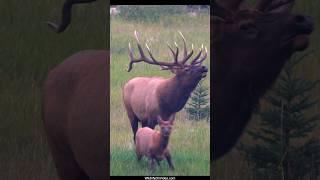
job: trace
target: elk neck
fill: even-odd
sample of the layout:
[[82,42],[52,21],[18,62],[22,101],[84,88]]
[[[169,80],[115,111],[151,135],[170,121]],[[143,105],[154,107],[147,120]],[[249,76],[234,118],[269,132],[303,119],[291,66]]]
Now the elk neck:
[[192,81],[188,84],[184,84],[175,76],[168,79],[159,86],[158,92],[158,96],[160,104],[161,107],[165,107],[161,109],[163,109],[169,114],[180,111],[183,108],[187,101],[191,93],[195,87],[194,83]]
[[160,131],[160,137],[159,150],[162,151],[166,149],[168,145],[169,141],[169,137],[171,136],[164,136]]

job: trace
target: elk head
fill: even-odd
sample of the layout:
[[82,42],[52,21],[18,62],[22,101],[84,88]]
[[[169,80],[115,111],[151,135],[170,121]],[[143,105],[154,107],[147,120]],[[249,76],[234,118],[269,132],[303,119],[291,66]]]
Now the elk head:
[[169,120],[161,120],[163,119],[159,116],[157,116],[158,123],[160,127],[160,129],[162,136],[167,137],[169,137],[171,133],[172,129],[173,121],[174,119],[172,115]]
[[55,32],[60,33],[64,31],[67,28],[71,21],[71,14],[72,6],[75,4],[87,3],[97,1],[95,0],[66,0],[64,3],[63,7],[62,12],[61,24],[59,25],[56,24],[52,22],[48,21],[47,23]]
[[132,48],[129,42],[129,56],[131,61],[129,65],[128,72],[132,69],[134,63],[143,62],[154,65],[157,65],[161,67],[161,70],[170,70],[181,84],[186,85],[185,88],[190,88],[190,90],[193,90],[201,79],[205,77],[208,71],[207,67],[201,65],[204,60],[206,59],[207,55],[207,48],[202,46],[199,51],[197,55],[191,60],[190,64],[185,64],[192,56],[194,52],[192,44],[192,49],[189,53],[186,46],[186,41],[182,33],[179,32],[182,38],[184,46],[183,47],[183,56],[181,60],[179,60],[179,49],[177,43],[175,43],[176,47],[175,50],[168,45],[173,57],[173,62],[169,62],[161,61],[156,60],[152,54],[148,44],[146,44],[147,51],[150,57],[148,57],[145,55],[140,43],[137,32],[135,30],[135,35],[137,42],[138,49],[140,54],[140,58],[134,58]]
[[260,98],[271,85],[280,72],[284,64],[291,56],[294,52],[303,50],[307,48],[310,34],[313,30],[313,23],[311,17],[297,14],[291,14],[290,11],[293,5],[293,0],[282,1],[274,0],[261,0],[257,2],[255,7],[251,8],[242,0],[226,0],[213,3],[214,15],[212,25],[213,32],[211,40],[212,44],[213,64],[213,84],[214,114],[215,118],[214,125],[213,141],[214,151],[213,160],[230,151],[237,141],[250,118],[254,107],[258,102]]

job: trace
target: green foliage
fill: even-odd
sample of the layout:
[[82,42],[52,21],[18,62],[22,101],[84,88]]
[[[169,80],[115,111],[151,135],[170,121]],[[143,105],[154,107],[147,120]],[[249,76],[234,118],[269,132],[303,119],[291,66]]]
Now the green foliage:
[[203,81],[200,81],[196,88],[193,92],[185,109],[188,115],[188,119],[198,121],[202,119],[207,119],[207,121],[209,121],[210,109],[209,102],[209,98],[208,96],[209,92],[209,88],[204,86],[203,83]]
[[[319,118],[319,114],[308,116],[307,113],[311,108],[315,106],[318,101],[313,98],[310,94],[312,90],[316,87],[319,81],[312,81],[303,79],[298,77],[294,74],[293,69],[305,56],[298,58],[294,58],[285,66],[283,74],[281,75],[277,84],[272,90],[272,94],[264,98],[270,106],[268,109],[258,112],[261,122],[261,126],[259,130],[255,131],[248,131],[248,134],[256,140],[260,140],[258,144],[252,145],[241,144],[239,148],[244,154],[246,158],[250,163],[253,169],[257,170],[254,172],[255,178],[269,177],[272,173],[272,179],[297,179],[305,177],[307,175],[317,177],[312,173],[320,167],[320,141],[307,136],[316,128]],[[304,143],[297,143],[297,140],[301,140],[304,137]]]
[[126,6],[119,6],[119,9],[121,13],[119,15],[123,20],[132,21],[155,23],[159,22],[160,18],[164,16],[170,16],[178,14],[180,14],[185,11],[185,6],[171,5],[128,5]]

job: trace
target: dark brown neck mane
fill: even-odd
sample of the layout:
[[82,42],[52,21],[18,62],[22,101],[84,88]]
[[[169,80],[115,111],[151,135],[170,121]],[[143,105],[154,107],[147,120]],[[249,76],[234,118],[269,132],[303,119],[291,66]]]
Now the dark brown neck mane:
[[171,114],[179,111],[183,108],[187,101],[191,93],[197,85],[198,81],[196,82],[191,82],[187,84],[182,84],[176,76],[173,77],[168,79],[167,79],[165,83],[161,84],[158,90],[158,94],[157,94],[160,101],[160,105],[162,108],[163,106],[166,111],[165,113]]
[[160,151],[162,151],[167,148],[167,147],[169,143],[169,136],[166,136],[162,135],[161,131],[160,133]]

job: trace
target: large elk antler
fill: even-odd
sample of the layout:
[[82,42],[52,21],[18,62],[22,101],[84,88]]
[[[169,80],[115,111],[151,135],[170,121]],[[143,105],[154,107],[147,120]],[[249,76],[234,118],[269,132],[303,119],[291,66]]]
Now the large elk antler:
[[66,0],[64,3],[62,10],[62,14],[61,23],[62,24],[58,25],[52,22],[48,21],[47,23],[54,31],[58,33],[62,32],[67,28],[71,21],[71,12],[73,4],[77,4],[93,2],[97,0]]
[[[185,63],[190,59],[193,54],[193,44],[192,46],[192,50],[188,53],[186,46],[186,41],[182,33],[180,31],[179,33],[183,40],[184,48],[183,56],[182,60],[178,60],[179,50],[177,43],[175,43],[176,48],[176,52],[168,45],[169,48],[173,56],[173,62],[165,62],[156,60],[152,54],[148,44],[146,44],[146,46],[148,53],[150,57],[147,57],[144,52],[140,44],[140,40],[139,40],[137,31],[135,31],[135,37],[137,41],[137,46],[139,51],[140,57],[141,58],[134,58],[133,54],[133,50],[129,42],[129,53],[130,61],[129,66],[127,72],[131,71],[134,63],[143,62],[145,62],[149,64],[157,65],[161,66],[162,70],[172,70],[172,69],[188,67],[192,66],[201,65],[204,60],[206,59],[207,55],[207,48],[202,46],[199,52],[194,58],[189,65]],[[205,51],[203,56],[203,51]]]

